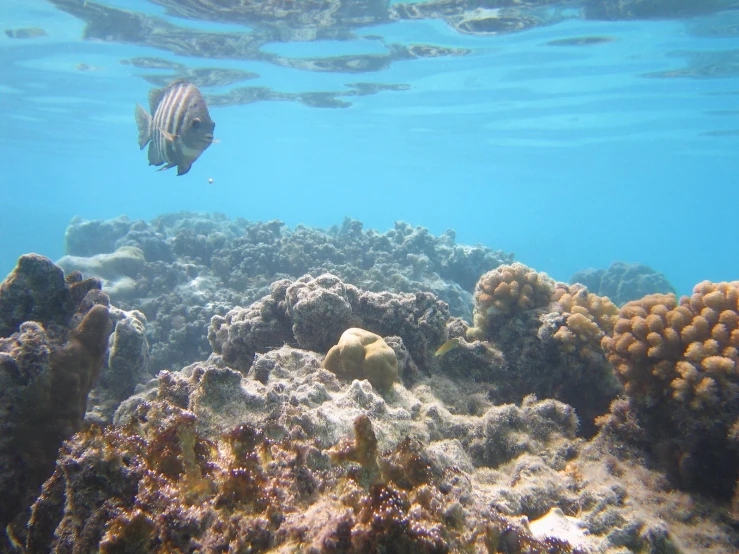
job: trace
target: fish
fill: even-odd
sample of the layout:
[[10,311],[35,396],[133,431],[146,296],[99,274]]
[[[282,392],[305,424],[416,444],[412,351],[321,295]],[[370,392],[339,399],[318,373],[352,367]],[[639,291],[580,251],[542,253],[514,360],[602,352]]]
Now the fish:
[[448,340],[436,350],[434,356],[439,357],[444,355],[459,346],[459,338],[453,338]]
[[213,136],[215,123],[211,118],[205,100],[197,87],[187,80],[178,80],[161,89],[151,89],[149,96],[151,115],[140,104],[136,104],[135,117],[138,128],[138,144],[142,150],[149,143],[148,156],[149,165],[160,166],[166,163],[159,171],[169,169],[176,166],[178,176],[186,174],[190,169],[194,161],[215,141]]

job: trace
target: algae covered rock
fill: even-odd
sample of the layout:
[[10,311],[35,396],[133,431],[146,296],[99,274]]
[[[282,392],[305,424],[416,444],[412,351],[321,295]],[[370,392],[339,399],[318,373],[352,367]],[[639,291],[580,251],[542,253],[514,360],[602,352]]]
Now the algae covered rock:
[[299,347],[319,351],[324,351],[330,348],[347,326],[352,316],[352,308],[348,295],[353,292],[336,276],[326,273],[316,278],[306,275],[291,284],[286,290],[287,312],[293,323],[291,328]]
[[64,441],[82,428],[88,393],[100,374],[112,327],[109,316],[108,297],[99,291],[100,281],[93,279],[83,280],[79,272],[64,276],[63,270],[44,257],[36,255],[25,255],[19,259],[17,267],[0,285],[0,430],[0,513],[0,527],[14,526],[16,534],[21,534],[26,511],[38,494],[41,485],[53,471],[58,449]]
[[394,350],[378,335],[359,328],[350,328],[342,334],[338,344],[330,349],[323,363],[323,367],[331,371],[341,378],[348,379],[367,379],[375,388],[386,389],[391,387],[393,383],[399,380],[398,367],[398,361]]
[[34,321],[41,322],[46,330],[62,331],[69,323],[78,306],[89,290],[100,288],[100,281],[93,279],[83,280],[80,273],[72,272],[65,276],[64,271],[47,258],[34,254],[20,256],[15,268],[0,285],[0,337],[6,337],[19,330],[19,326],[26,321]]

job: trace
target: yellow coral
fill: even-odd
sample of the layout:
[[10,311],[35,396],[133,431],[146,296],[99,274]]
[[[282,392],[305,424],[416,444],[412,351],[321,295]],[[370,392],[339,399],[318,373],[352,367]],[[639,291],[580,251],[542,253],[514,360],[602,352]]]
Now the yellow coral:
[[692,363],[685,361],[677,362],[676,367],[677,371],[681,374],[682,378],[690,382],[695,382],[699,374],[696,368]]
[[734,360],[720,356],[710,356],[702,360],[701,365],[703,369],[710,373],[728,373],[734,370],[736,364],[735,364]]
[[[600,341],[604,336],[611,333],[618,318],[618,308],[606,297],[601,297],[591,293],[581,284],[569,285],[558,282],[551,298],[555,305],[555,309],[566,316],[564,323],[553,336],[555,340],[561,341],[564,352],[577,354],[579,358],[587,363],[596,362],[601,355]],[[635,341],[626,339],[619,347],[627,350]]]
[[682,340],[687,343],[693,342],[698,339],[699,333],[696,327],[691,324],[686,326],[682,329],[681,334]]
[[342,334],[337,345],[333,346],[327,354],[322,366],[342,378],[349,379],[367,379],[374,387],[385,389],[391,387],[393,383],[399,380],[397,356],[394,351],[380,336],[365,330],[357,328],[350,328]]
[[694,389],[694,397],[691,403],[691,407],[696,408],[700,408],[704,405],[717,403],[718,399],[718,394],[719,388],[717,382],[713,379],[709,377],[704,377]]
[[593,338],[600,338],[602,335],[602,331],[595,321],[587,316],[580,313],[574,313],[566,319],[566,324],[574,334],[586,340]]
[[730,329],[736,329],[739,325],[739,315],[737,312],[729,310],[725,310],[720,313],[719,318],[719,322],[725,326]]
[[617,370],[618,375],[630,395],[645,395],[653,402],[661,398],[667,386],[671,391],[669,397],[690,409],[697,410],[735,396],[739,390],[739,309],[736,302],[739,297],[739,281],[719,283],[704,281],[695,286],[691,296],[681,298],[679,304],[674,295],[651,295],[623,306],[613,326],[613,334],[604,338],[601,343],[607,357]]
[[546,306],[550,303],[550,299],[554,286],[554,281],[544,273],[540,273],[520,263],[517,262],[509,265],[502,265],[495,269],[486,273],[478,280],[475,291],[474,327],[470,329],[468,337],[473,338],[482,338],[488,335],[491,318],[499,316],[507,317],[523,311]]

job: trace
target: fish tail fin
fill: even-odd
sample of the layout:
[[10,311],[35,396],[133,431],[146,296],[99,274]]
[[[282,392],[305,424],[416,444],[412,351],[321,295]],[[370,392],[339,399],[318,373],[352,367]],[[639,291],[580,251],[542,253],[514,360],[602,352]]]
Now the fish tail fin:
[[138,128],[138,142],[140,149],[144,148],[151,138],[153,127],[153,119],[140,104],[136,105],[135,117]]

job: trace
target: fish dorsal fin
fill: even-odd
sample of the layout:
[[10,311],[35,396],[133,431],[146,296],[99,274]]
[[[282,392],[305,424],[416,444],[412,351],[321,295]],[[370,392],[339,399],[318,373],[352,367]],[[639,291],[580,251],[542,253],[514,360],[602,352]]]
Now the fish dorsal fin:
[[166,93],[172,88],[178,86],[182,84],[189,84],[189,81],[183,79],[179,79],[174,81],[167,86],[162,88],[156,89],[152,89],[149,94],[150,112],[153,117],[156,113],[158,107]]
[[152,89],[149,94],[150,112],[152,115],[156,114],[157,107],[158,107],[166,92],[169,87],[158,89]]

